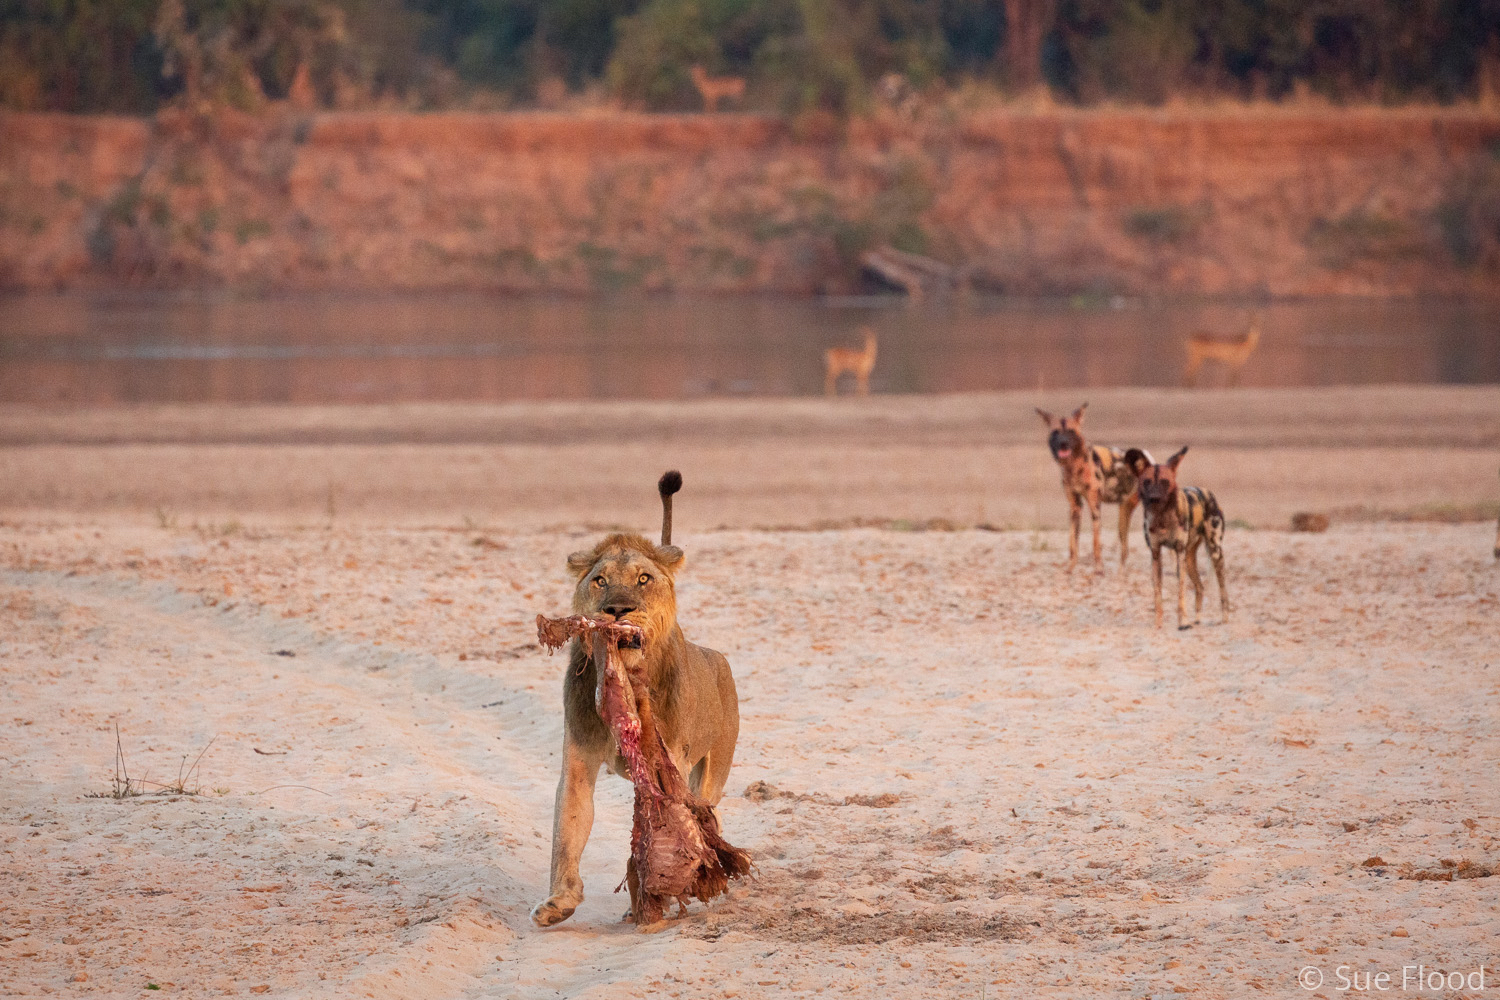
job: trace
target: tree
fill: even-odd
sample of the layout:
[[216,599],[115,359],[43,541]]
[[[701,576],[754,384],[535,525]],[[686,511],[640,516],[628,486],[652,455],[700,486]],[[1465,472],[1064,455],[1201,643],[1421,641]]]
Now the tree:
[[1030,90],[1043,83],[1042,64],[1042,48],[1046,37],[1053,27],[1057,11],[1057,0],[1005,0],[1006,25],[1005,32],[1005,50],[1006,74],[1012,86],[1019,90]]

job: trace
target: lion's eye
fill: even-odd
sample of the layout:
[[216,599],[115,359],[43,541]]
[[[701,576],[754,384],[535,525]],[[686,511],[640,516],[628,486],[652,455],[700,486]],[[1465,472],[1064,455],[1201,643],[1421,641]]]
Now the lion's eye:
[[597,587],[601,587],[605,586],[606,582],[605,578],[602,575],[594,577],[592,583]]
[[638,579],[638,585],[643,586],[651,582],[652,578],[648,573],[641,573]]

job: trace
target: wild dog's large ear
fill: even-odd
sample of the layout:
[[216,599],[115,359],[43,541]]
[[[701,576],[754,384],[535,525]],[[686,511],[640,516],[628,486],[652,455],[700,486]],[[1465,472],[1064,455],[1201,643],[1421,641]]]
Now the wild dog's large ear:
[[1149,456],[1140,448],[1130,448],[1125,453],[1123,459],[1126,466],[1133,471],[1135,475],[1140,476],[1151,464]]
[[682,567],[685,561],[685,554],[682,549],[674,545],[662,545],[655,548],[655,561],[670,572],[674,573]]
[[1036,408],[1036,412],[1050,428],[1054,422],[1054,418],[1052,414],[1038,407]]
[[567,561],[567,567],[574,576],[580,578],[590,570],[596,561],[592,551],[578,551],[569,555]]
[[1088,404],[1086,401],[1073,411],[1072,418],[1075,424],[1081,425],[1083,421]]
[[1167,467],[1175,472],[1183,457],[1189,451],[1189,446],[1183,446],[1180,450],[1173,454],[1166,462]]

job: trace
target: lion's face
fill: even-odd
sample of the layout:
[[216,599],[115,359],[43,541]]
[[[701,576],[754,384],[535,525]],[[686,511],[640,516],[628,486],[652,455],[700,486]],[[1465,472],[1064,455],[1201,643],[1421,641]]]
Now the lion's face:
[[643,645],[649,649],[664,640],[676,623],[674,575],[683,563],[683,552],[674,546],[656,546],[640,536],[618,534],[607,537],[592,550],[574,553],[569,557],[568,567],[578,577],[573,600],[573,612],[593,616],[606,616],[640,626],[645,634]]

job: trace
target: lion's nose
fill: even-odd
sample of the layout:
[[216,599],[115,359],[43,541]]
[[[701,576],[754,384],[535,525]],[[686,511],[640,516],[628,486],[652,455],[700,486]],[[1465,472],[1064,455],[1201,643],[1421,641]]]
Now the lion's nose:
[[606,606],[602,609],[605,613],[610,615],[617,619],[622,619],[628,614],[636,610],[636,605],[618,604],[619,603]]

